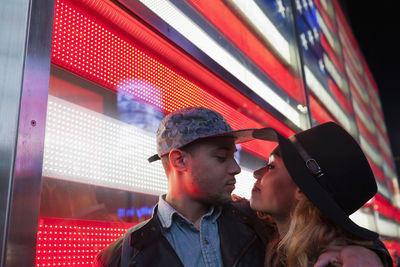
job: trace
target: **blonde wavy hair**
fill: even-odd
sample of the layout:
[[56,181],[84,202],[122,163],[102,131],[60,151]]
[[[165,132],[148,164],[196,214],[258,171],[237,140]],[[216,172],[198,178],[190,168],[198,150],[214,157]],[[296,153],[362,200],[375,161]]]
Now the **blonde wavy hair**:
[[279,242],[277,247],[278,251],[277,255],[284,266],[297,267],[313,266],[321,254],[329,249],[337,249],[349,245],[368,245],[371,241],[365,241],[351,235],[335,224],[331,222],[304,196],[298,203],[292,214],[291,221],[288,231],[284,237]]

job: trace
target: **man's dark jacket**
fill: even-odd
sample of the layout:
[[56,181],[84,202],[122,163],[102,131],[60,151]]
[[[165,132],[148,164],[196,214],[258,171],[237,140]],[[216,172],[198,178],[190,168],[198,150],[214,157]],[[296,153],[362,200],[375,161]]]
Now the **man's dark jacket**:
[[[234,266],[242,267],[247,266],[264,266],[265,253],[267,244],[276,237],[276,229],[270,221],[258,219],[254,212],[251,211],[247,203],[241,201],[223,207],[221,215],[217,220],[220,240],[220,247],[223,265],[227,267]],[[156,266],[180,267],[184,266],[166,238],[161,234],[161,225],[158,219],[156,206],[153,212],[153,217],[129,229],[125,234],[99,253],[92,266],[111,267],[145,266],[158,267]],[[393,263],[389,253],[381,241],[377,239],[372,246],[365,246],[377,253],[385,267],[392,267]]]
[[[108,266],[112,267],[127,266],[166,266],[170,267],[179,266],[184,266],[167,239],[163,235],[161,231],[161,225],[158,219],[156,206],[154,210],[152,218],[141,223],[131,228],[121,237],[114,242],[107,248],[98,254],[93,266]],[[264,266],[265,248],[268,240],[265,238],[271,235],[267,231],[274,231],[273,226],[265,224],[261,225],[258,220],[255,219],[254,214],[246,213],[236,207],[235,204],[223,207],[222,212],[217,220],[220,240],[220,247],[223,264],[225,266]]]

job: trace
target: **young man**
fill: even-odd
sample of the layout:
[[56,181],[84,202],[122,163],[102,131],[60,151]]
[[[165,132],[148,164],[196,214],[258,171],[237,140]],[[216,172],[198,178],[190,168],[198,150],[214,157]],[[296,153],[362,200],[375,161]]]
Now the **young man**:
[[[241,203],[231,204],[231,193],[235,187],[235,175],[241,171],[234,158],[235,143],[251,140],[253,130],[233,131],[223,117],[214,111],[198,107],[193,107],[176,111],[166,116],[162,121],[157,132],[157,146],[158,154],[149,158],[150,162],[161,159],[168,181],[168,193],[159,197],[159,202],[154,209],[152,218],[129,229],[126,233],[97,256],[94,266],[264,266],[265,249],[274,230],[270,224],[261,222],[254,215],[244,211]],[[371,261],[377,258],[374,253],[360,246],[363,260],[372,254]]]

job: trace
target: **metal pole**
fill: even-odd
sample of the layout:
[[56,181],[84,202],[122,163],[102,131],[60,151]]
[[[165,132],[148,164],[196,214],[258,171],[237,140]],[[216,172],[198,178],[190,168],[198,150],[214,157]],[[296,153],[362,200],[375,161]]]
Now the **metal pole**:
[[0,7],[0,27],[2,35],[0,42],[0,115],[1,120],[0,133],[0,236],[1,266],[33,266],[35,261],[35,248],[39,207],[45,124],[50,66],[51,43],[54,7],[54,0],[5,0]]

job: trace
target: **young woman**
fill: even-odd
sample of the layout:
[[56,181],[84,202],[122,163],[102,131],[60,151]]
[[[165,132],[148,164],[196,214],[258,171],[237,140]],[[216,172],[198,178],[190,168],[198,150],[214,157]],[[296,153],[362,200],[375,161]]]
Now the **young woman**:
[[[287,139],[272,129],[268,128],[257,131],[253,135],[259,139],[278,142],[278,144],[271,154],[267,165],[255,171],[254,176],[257,180],[252,191],[252,196],[250,202],[251,208],[272,217],[276,224],[279,235],[267,250],[265,266],[313,266],[321,254],[327,251],[340,251],[341,248],[353,245],[361,245],[365,247],[375,247],[380,242],[376,233],[359,226],[348,217],[374,196],[377,191],[375,179],[365,156],[356,141],[343,129],[335,123],[329,122],[302,132]],[[337,257],[331,257],[330,266],[342,266]]]

